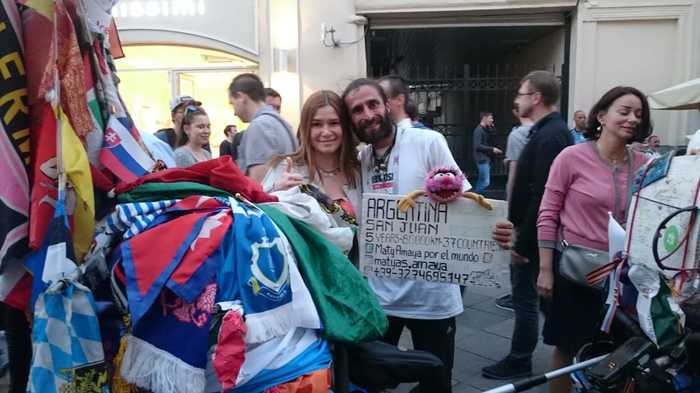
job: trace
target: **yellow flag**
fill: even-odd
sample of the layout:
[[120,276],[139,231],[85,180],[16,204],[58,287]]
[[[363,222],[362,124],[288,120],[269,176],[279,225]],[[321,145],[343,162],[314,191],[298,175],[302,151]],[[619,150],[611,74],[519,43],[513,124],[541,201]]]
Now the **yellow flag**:
[[51,21],[53,21],[54,17],[54,0],[21,0],[18,2],[36,11]]
[[93,185],[87,153],[81,141],[77,136],[66,115],[61,109],[61,146],[60,150],[64,169],[68,182],[72,186],[76,196],[76,204],[73,216],[73,241],[76,258],[76,262],[80,263],[92,244],[95,224],[95,213]]

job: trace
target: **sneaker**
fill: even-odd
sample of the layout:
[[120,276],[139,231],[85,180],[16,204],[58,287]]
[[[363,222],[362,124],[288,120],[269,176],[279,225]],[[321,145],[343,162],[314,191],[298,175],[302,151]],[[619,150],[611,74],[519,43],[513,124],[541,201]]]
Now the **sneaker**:
[[500,308],[505,310],[514,311],[513,299],[511,294],[508,294],[496,299],[495,302],[496,306]]
[[506,358],[490,366],[482,368],[482,376],[489,379],[504,380],[521,378],[529,376],[532,374],[532,369],[531,362],[527,361],[517,361],[508,356]]

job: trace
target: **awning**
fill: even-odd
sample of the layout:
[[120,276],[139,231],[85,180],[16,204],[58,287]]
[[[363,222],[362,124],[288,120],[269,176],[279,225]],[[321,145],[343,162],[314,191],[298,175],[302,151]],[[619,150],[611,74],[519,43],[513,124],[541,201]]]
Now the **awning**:
[[448,12],[463,11],[504,10],[531,9],[538,9],[542,11],[549,11],[570,9],[576,6],[577,0],[458,0],[385,0],[381,1],[371,0],[355,0],[356,13],[363,14],[396,13],[403,12],[436,11],[444,11]]
[[648,97],[649,102],[651,109],[673,109],[680,110],[685,109],[687,110],[696,109],[700,110],[700,77],[665,89],[651,94]]
[[414,27],[421,25],[431,26],[486,25],[522,25],[543,24],[548,25],[563,24],[563,13],[576,8],[577,0],[385,0],[381,1],[371,0],[355,0],[356,13],[365,16],[371,20],[371,26],[377,28],[389,28],[410,25]]

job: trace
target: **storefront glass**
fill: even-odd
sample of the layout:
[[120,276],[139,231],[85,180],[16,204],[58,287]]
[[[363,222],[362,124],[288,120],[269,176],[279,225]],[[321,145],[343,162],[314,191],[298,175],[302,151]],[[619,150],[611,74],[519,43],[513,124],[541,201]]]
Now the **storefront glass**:
[[233,78],[239,73],[256,71],[257,67],[255,63],[229,53],[193,47],[157,45],[124,46],[125,57],[116,61],[120,82],[120,92],[138,128],[142,131],[155,133],[158,129],[172,127],[169,104],[171,97],[179,95],[189,95],[200,101],[209,115],[212,126],[210,141],[213,155],[218,157],[218,146],[224,138],[223,129],[227,124],[236,124],[241,131],[246,127],[234,114],[228,101],[227,88]]

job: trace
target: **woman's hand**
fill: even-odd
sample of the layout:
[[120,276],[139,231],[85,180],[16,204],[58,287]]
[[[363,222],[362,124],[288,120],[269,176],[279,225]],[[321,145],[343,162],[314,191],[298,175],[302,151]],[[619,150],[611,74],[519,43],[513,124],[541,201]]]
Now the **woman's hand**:
[[552,294],[554,277],[553,268],[554,250],[549,248],[539,247],[539,253],[540,265],[539,274],[537,280],[537,290],[540,296],[547,298],[551,298]]
[[554,276],[553,278],[553,272],[550,270],[540,270],[537,280],[537,290],[539,295],[545,298],[551,298],[552,294]]
[[293,172],[293,163],[291,158],[287,156],[286,161],[287,167],[285,171],[280,178],[273,183],[272,190],[275,191],[284,191],[297,186],[303,184],[303,177],[300,175]]
[[492,238],[498,243],[500,247],[507,250],[512,247],[513,235],[513,223],[507,220],[506,220],[496,222],[493,228],[492,233]]

